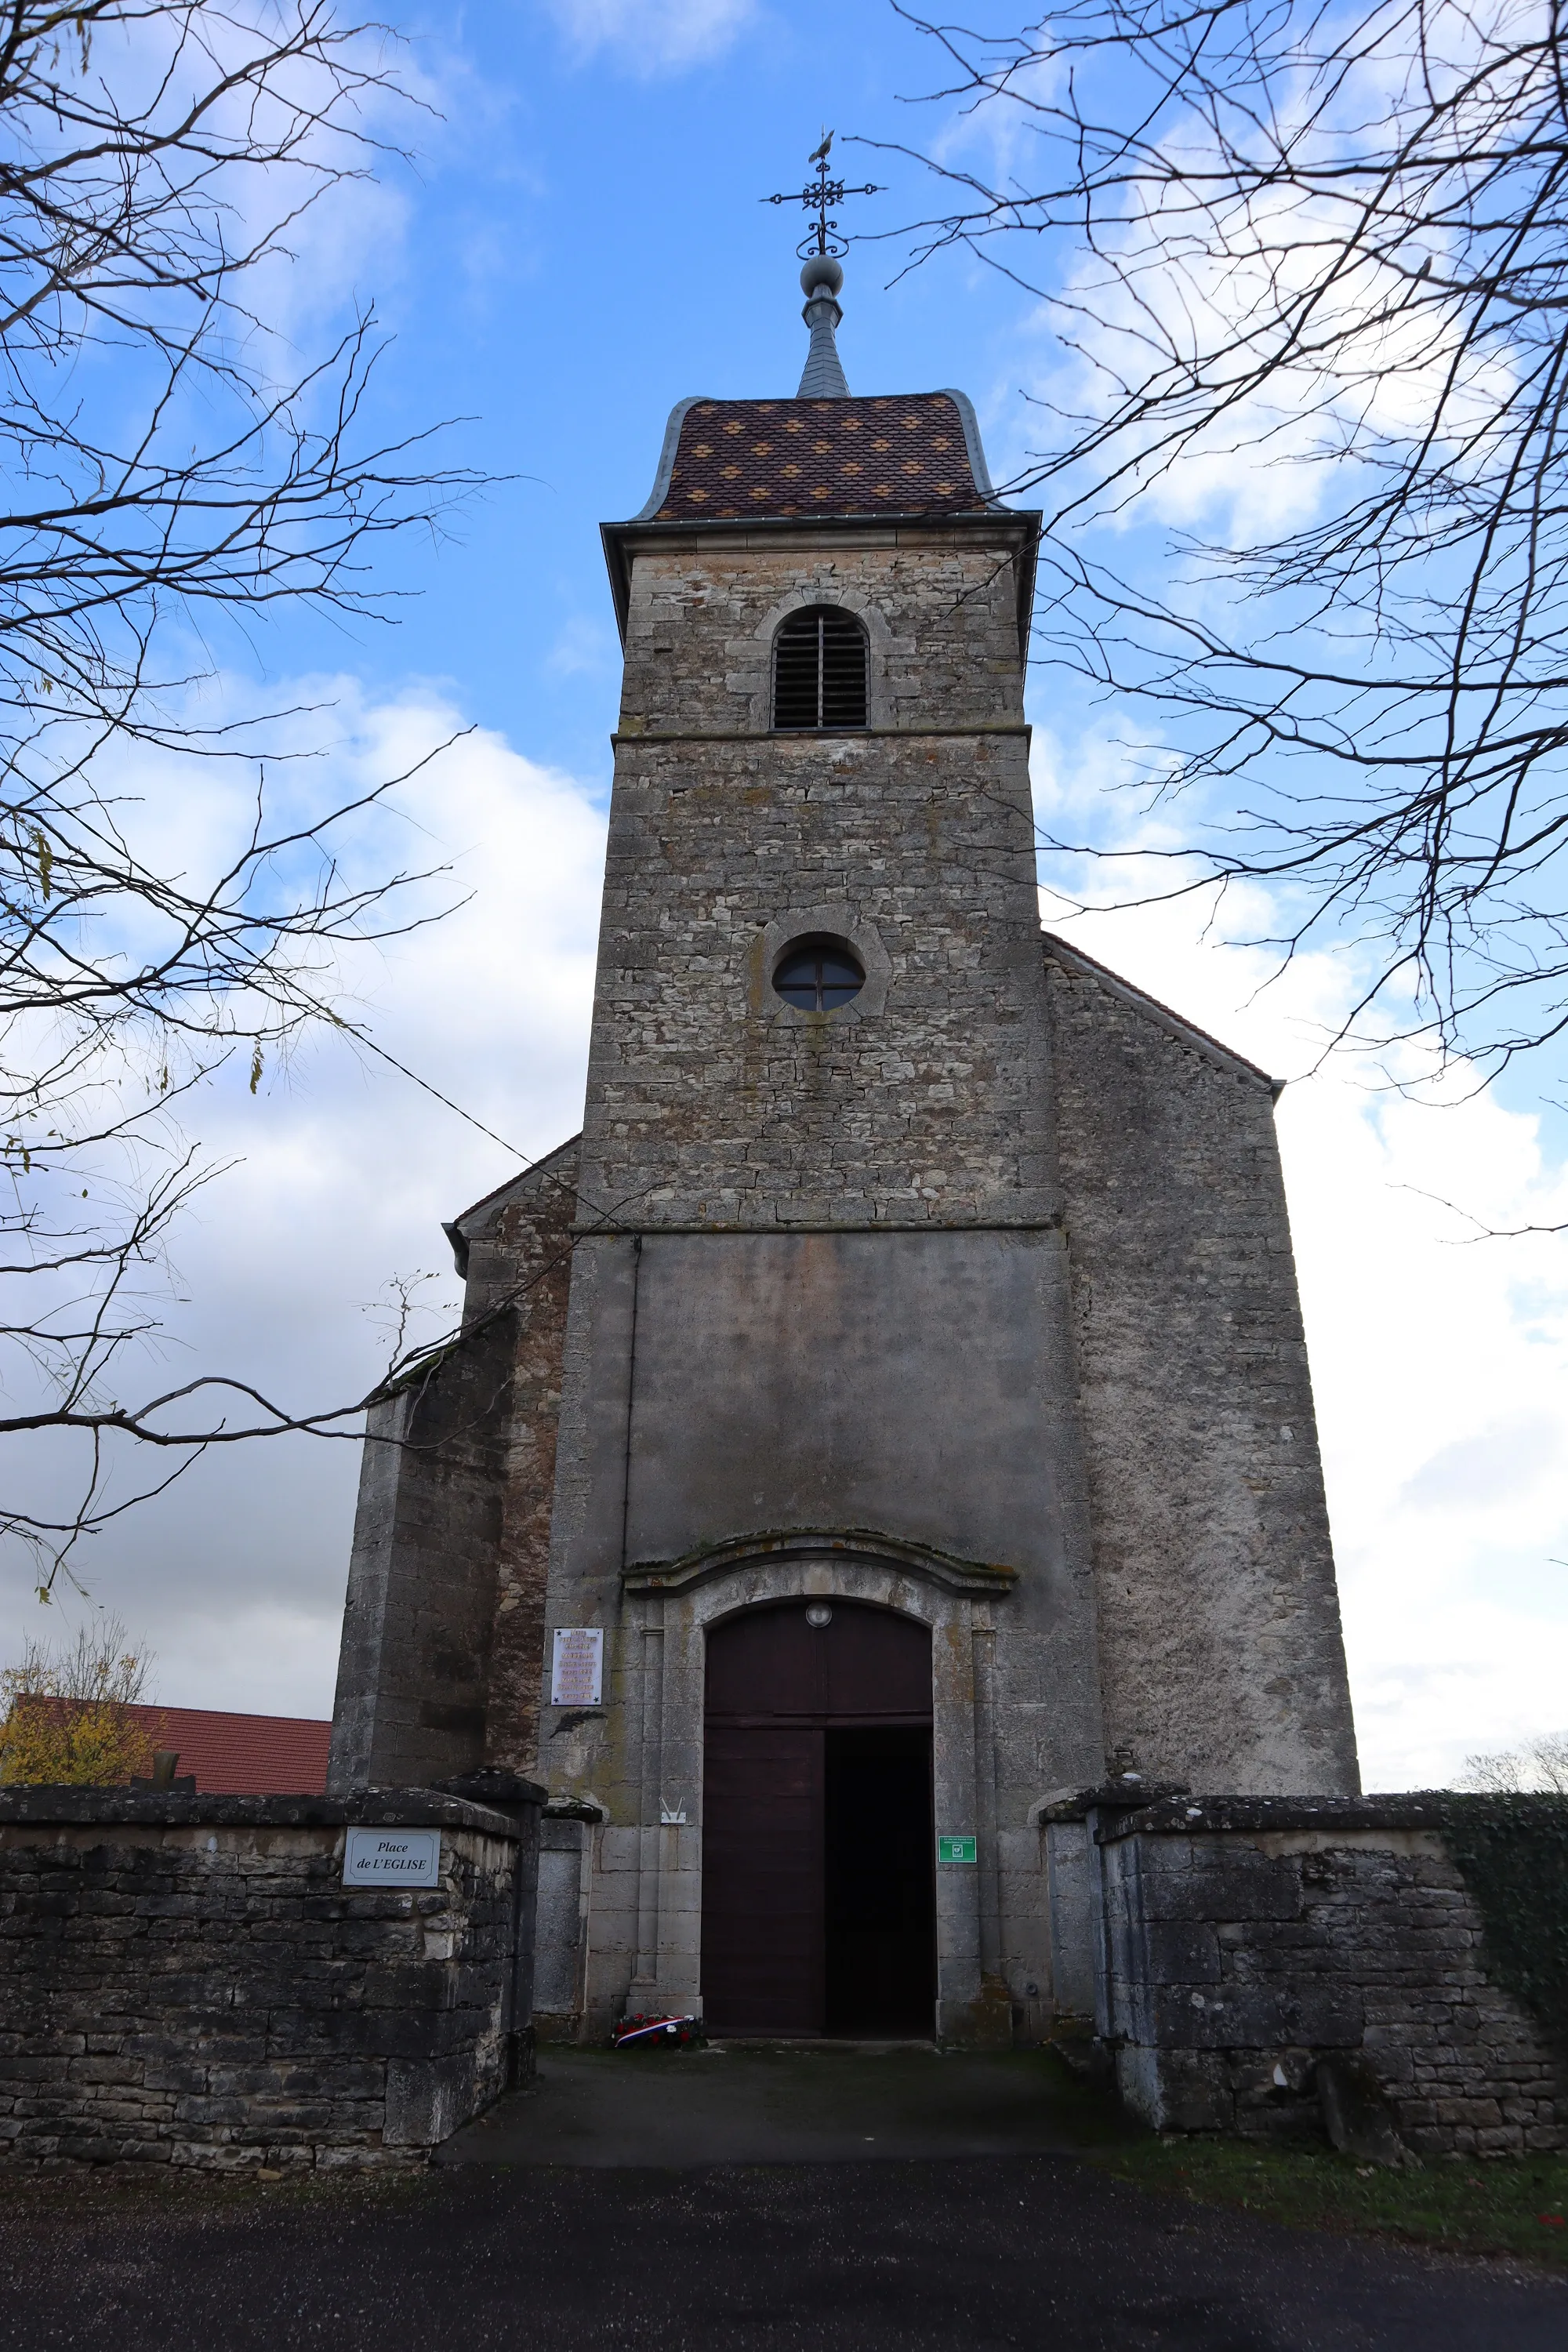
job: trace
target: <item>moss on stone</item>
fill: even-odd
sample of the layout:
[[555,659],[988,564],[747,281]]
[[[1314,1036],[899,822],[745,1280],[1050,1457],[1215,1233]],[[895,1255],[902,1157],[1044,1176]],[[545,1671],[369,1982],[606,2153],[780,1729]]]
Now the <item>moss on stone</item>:
[[1453,1798],[1444,1833],[1446,1845],[1481,1915],[1489,1971],[1498,1982],[1517,1997],[1560,2045],[1568,2045],[1568,1797],[1523,1793]]

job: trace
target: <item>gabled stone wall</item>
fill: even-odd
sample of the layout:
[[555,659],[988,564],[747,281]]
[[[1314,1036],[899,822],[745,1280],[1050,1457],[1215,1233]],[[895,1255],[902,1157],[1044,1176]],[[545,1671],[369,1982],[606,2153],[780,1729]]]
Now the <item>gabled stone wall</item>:
[[475,1206],[451,1230],[468,1272],[462,1334],[450,1349],[372,1407],[367,1421],[335,1701],[329,1787],[339,1794],[369,1785],[422,1785],[484,1766],[526,1768],[536,1754],[542,1622],[577,1170],[574,1139]]
[[1268,1078],[1059,940],[1047,939],[1052,1060],[1090,1525],[1107,1751],[1154,1780],[1178,1779],[1201,1790],[1352,1793],[1360,1784],[1312,1393]]

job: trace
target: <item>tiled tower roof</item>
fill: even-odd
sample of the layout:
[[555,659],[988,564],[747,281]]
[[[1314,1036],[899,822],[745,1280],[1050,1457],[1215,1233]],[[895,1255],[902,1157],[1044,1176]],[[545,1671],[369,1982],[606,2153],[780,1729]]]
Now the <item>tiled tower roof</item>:
[[724,401],[698,398],[684,404],[672,421],[658,487],[641,519],[664,522],[762,517],[949,514],[984,509],[994,503],[973,418],[961,396],[946,391],[900,397]]

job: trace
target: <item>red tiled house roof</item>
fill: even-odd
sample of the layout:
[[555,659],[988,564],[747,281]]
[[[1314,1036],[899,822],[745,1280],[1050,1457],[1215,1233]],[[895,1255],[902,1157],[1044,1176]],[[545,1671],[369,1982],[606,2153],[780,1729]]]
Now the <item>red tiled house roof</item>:
[[331,1721],[141,1705],[126,1711],[144,1723],[154,1748],[178,1751],[177,1775],[195,1775],[197,1793],[321,1794],[325,1790]]

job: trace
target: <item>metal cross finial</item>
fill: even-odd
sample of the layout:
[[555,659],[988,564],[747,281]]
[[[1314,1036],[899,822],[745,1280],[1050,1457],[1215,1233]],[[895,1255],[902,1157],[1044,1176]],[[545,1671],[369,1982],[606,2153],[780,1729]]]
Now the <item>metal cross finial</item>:
[[841,256],[849,247],[830,211],[849,195],[868,195],[884,191],[874,184],[849,189],[843,181],[830,178],[827,159],[835,133],[826,131],[821,144],[809,159],[816,167],[817,179],[799,191],[772,194],[761,200],[775,205],[797,202],[817,214],[816,225],[796,248],[801,258],[806,259],[816,255]]

